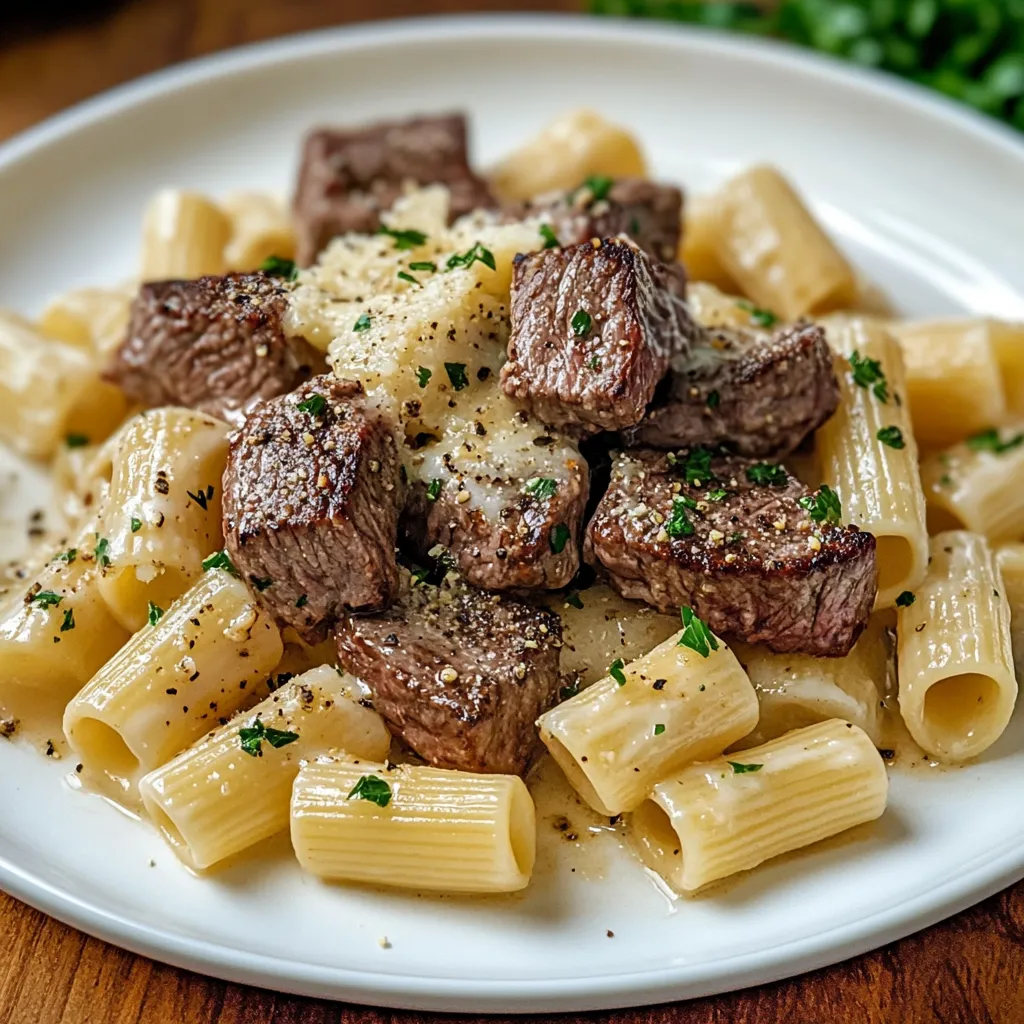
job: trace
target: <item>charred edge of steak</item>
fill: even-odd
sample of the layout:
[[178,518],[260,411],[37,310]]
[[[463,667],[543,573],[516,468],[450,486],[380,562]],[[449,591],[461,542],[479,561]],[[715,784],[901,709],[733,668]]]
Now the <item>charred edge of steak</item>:
[[399,583],[395,554],[398,514],[405,500],[398,453],[390,423],[365,402],[360,384],[322,375],[290,395],[262,402],[232,439],[224,480],[224,529],[227,550],[238,569],[281,624],[293,627],[313,642],[324,638],[336,619],[346,610],[371,611],[388,605]]

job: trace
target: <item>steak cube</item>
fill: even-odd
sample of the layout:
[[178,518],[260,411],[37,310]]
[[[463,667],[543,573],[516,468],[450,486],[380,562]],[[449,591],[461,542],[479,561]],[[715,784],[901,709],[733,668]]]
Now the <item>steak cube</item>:
[[664,398],[658,396],[639,425],[626,432],[627,443],[667,448],[727,444],[737,452],[751,456],[782,455],[792,451],[835,412],[841,397],[833,369],[833,356],[822,329],[816,325],[800,324],[780,329],[771,336],[739,329],[713,329],[684,356],[673,361]]
[[254,403],[289,392],[309,377],[322,358],[308,344],[288,340],[282,327],[288,292],[279,281],[260,272],[144,283],[133,303],[126,339],[115,352],[104,376],[120,387],[131,400],[148,407],[175,405],[193,408],[239,425]]
[[509,218],[519,220],[536,217],[549,224],[561,246],[570,246],[599,238],[627,236],[639,247],[659,262],[674,263],[680,243],[683,196],[681,190],[673,186],[636,178],[623,178],[612,182],[611,187],[596,194],[593,185],[597,180],[570,193],[553,193],[508,207],[505,212]]
[[389,210],[409,182],[417,185],[444,184],[451,191],[450,216],[452,220],[475,209],[495,205],[485,182],[474,174],[468,163],[466,118],[460,114],[431,117],[420,117],[402,122],[385,122],[353,129],[318,129],[309,134],[305,141],[293,208],[297,233],[297,261],[304,266],[312,263],[332,238],[350,232],[373,233],[381,226],[380,213]]
[[619,455],[613,466],[610,486],[588,527],[584,556],[608,572],[612,586],[625,597],[643,600],[666,613],[687,605],[717,633],[744,641],[762,643],[779,652],[799,652],[817,656],[845,656],[866,625],[877,592],[876,538],[851,526],[836,526],[838,499],[825,489],[814,495],[781,467],[732,456],[713,456],[707,449],[697,448],[673,454],[644,449]]
[[475,772],[523,774],[538,751],[537,718],[555,703],[559,688],[560,619],[553,613],[457,583],[438,587],[420,584],[408,588],[388,612],[374,617],[349,617],[337,628],[336,637],[340,664],[371,687],[374,706],[395,734],[430,764],[438,767]]
[[378,410],[366,403],[360,385],[321,375],[292,394],[262,402],[232,439],[223,485],[224,529],[227,551],[235,565],[282,625],[292,626],[311,642],[322,640],[344,610],[372,611],[389,605],[399,582],[395,554],[398,516],[404,501],[399,458],[391,427]]
[[697,329],[678,293],[678,279],[631,243],[622,239],[610,239],[545,251],[518,258],[513,274],[509,360],[502,369],[501,382],[506,395],[523,401],[542,422],[580,434],[631,427],[639,422],[673,356],[687,352]]

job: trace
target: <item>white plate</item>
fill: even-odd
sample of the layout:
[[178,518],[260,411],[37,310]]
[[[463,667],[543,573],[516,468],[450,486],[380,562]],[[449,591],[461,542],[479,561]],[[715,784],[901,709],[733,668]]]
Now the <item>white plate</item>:
[[[871,76],[786,48],[652,24],[507,17],[397,23],[295,38],[216,57],[143,80],[67,113],[0,148],[0,304],[35,313],[50,294],[69,286],[118,280],[134,271],[140,208],[155,187],[173,184],[220,192],[238,186],[290,188],[299,138],[308,125],[455,108],[471,111],[479,158],[490,161],[567,107],[589,105],[637,130],[658,173],[699,190],[751,161],[774,160],[792,174],[854,259],[910,313],[966,311],[1024,318],[1024,146],[1007,131],[893,80]],[[1019,715],[1002,741],[977,764],[942,774],[894,772],[891,806],[878,826],[763,868],[711,897],[670,905],[608,836],[589,841],[584,855],[546,828],[542,871],[524,897],[500,901],[440,899],[327,887],[299,874],[285,851],[242,861],[213,879],[196,879],[180,867],[152,830],[61,784],[68,762],[48,763],[32,750],[0,743],[0,884],[27,902],[105,939],[159,959],[221,977],[307,994],[426,1009],[511,1011],[601,1008],[701,995],[773,980],[857,954],[953,913],[1024,875],[1024,722]]]

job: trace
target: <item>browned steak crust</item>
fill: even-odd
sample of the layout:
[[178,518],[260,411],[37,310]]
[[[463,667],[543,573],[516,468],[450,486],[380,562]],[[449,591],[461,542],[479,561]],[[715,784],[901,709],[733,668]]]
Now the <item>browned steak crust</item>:
[[347,617],[338,628],[336,636],[340,664],[370,686],[375,708],[382,714],[392,731],[430,764],[440,767],[475,772],[523,774],[539,749],[535,720],[555,702],[559,685],[560,620],[557,615],[509,598],[491,595],[459,583],[439,587],[418,584],[405,591],[389,612],[371,617]]
[[735,451],[752,456],[781,455],[791,452],[836,411],[840,393],[833,369],[833,356],[820,326],[800,324],[780,329],[769,337],[757,332],[724,329],[710,330],[688,355],[674,360],[665,397],[655,399],[643,421],[626,433],[627,443],[668,448],[726,443]]
[[258,401],[291,391],[323,360],[305,342],[293,343],[284,334],[282,323],[288,292],[277,280],[262,273],[251,273],[143,283],[132,307],[126,339],[115,352],[104,377],[119,386],[131,400],[146,406],[179,405],[199,410],[236,424],[242,423],[249,408]]
[[673,356],[687,351],[696,329],[680,296],[678,278],[625,239],[609,239],[562,248],[547,249],[518,259],[513,273],[511,325],[507,362],[500,373],[504,393],[525,403],[541,422],[579,434],[630,427],[640,420]]
[[466,119],[462,114],[416,118],[401,122],[384,122],[352,129],[319,128],[306,137],[293,207],[297,233],[297,261],[304,266],[312,263],[332,238],[349,232],[374,233],[380,226],[380,216],[402,195],[405,183],[446,185],[451,193],[450,217],[454,219],[475,209],[493,207],[494,201],[485,182],[474,174],[468,163]]
[[398,454],[390,424],[364,400],[361,385],[321,375],[291,394],[260,403],[233,438],[224,478],[224,528],[226,548],[235,565],[282,625],[290,625],[312,641],[324,638],[343,610],[374,610],[388,605],[399,583],[395,554],[398,515],[405,499]]
[[809,511],[798,503],[811,493],[779,467],[770,474],[774,484],[755,484],[747,471],[761,477],[763,464],[734,456],[708,458],[707,450],[672,453],[639,450],[620,454],[614,461],[610,486],[588,527],[584,557],[607,570],[612,585],[625,597],[643,600],[666,613],[688,605],[720,635],[763,644],[778,652],[800,652],[818,656],[841,656],[847,654],[867,623],[878,587],[874,536],[857,530],[813,521]]

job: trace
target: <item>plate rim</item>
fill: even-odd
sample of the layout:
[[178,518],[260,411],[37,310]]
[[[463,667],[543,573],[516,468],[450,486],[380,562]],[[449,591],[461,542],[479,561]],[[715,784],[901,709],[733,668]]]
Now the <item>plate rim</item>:
[[[698,964],[586,978],[483,980],[446,978],[308,964],[245,951],[216,942],[182,937],[105,908],[50,882],[6,856],[0,856],[0,887],[30,906],[116,946],[183,968],[227,980],[296,994],[428,1011],[541,1012],[614,1008],[711,995],[775,981],[844,960],[903,937],[957,913],[1024,877],[1024,849],[1009,849],[994,859],[979,858],[943,885],[897,903],[875,914],[761,951]],[[801,70],[878,98],[897,101],[905,108],[997,147],[1024,167],[1024,140],[1009,127],[918,85],[783,43],[683,25],[566,14],[510,13],[407,18],[314,30],[246,45],[180,63],[121,85],[72,106],[0,144],[0,178],[9,167],[65,137],[84,131],[106,118],[184,86],[192,87],[255,68],[321,54],[382,45],[479,37],[495,39],[509,32],[684,49],[696,42],[712,52]]]

